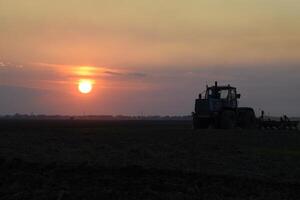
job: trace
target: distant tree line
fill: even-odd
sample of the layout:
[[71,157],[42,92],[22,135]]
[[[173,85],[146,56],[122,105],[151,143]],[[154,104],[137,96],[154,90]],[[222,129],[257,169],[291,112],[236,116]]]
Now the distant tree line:
[[0,119],[30,119],[41,120],[45,119],[50,120],[48,119],[56,120],[60,120],[64,119],[67,120],[191,120],[191,116],[189,115],[167,116],[154,115],[144,116],[137,116],[117,115],[73,115],[53,115],[33,114],[24,114],[14,113],[16,114],[8,115],[0,115]]

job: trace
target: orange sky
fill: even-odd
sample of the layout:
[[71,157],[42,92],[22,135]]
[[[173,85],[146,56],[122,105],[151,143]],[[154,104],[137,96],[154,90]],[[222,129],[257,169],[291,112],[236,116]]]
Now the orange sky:
[[[253,0],[249,1],[237,0],[193,0],[185,1],[177,0],[171,1],[155,0],[151,1],[141,0],[88,0],[84,1],[78,0],[0,0],[0,85],[6,100],[2,100],[3,113],[26,112],[34,112],[79,114],[84,112],[98,114],[136,114],[140,113],[157,114],[189,114],[192,110],[193,99],[208,81],[212,83],[215,79],[240,85],[244,93],[248,92],[254,95],[244,101],[257,107],[266,107],[278,114],[286,110],[292,114],[300,114],[300,110],[295,111],[292,107],[276,108],[282,99],[271,105],[267,102],[274,101],[276,92],[272,92],[273,96],[267,95],[262,103],[255,100],[255,96],[264,92],[257,92],[254,86],[266,88],[278,88],[283,96],[292,96],[291,82],[295,88],[300,86],[298,79],[300,58],[300,0]],[[78,93],[76,84],[80,78],[90,78],[95,81],[93,92],[83,97]],[[17,106],[13,104],[22,104],[16,100],[10,101],[17,96],[28,100],[28,105]],[[299,101],[298,96],[288,100],[287,104],[292,104]],[[8,93],[9,87],[15,88],[13,95]],[[87,108],[79,108],[83,101]],[[272,82],[276,85],[270,86],[268,82]],[[55,108],[61,106],[64,110]]]

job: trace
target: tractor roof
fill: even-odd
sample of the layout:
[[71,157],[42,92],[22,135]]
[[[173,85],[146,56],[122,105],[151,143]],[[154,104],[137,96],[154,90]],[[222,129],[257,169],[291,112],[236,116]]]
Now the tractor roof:
[[215,81],[215,85],[210,87],[207,86],[207,89],[216,89],[217,87],[217,90],[224,90],[233,89],[237,89],[235,87],[231,87],[229,84],[225,86],[219,86],[217,81]]
[[225,86],[215,86],[207,87],[207,89],[212,89],[217,88],[219,90],[233,89],[237,89],[236,88],[229,85]]

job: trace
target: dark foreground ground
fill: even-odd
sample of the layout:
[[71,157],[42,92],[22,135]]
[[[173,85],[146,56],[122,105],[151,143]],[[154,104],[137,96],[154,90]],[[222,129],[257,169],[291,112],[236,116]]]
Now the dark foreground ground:
[[180,121],[104,121],[100,122],[92,121],[71,121],[0,121],[0,199],[53,199],[57,200],[78,199],[300,199],[300,132],[284,131],[233,130],[229,131],[217,130],[192,131],[190,122]]

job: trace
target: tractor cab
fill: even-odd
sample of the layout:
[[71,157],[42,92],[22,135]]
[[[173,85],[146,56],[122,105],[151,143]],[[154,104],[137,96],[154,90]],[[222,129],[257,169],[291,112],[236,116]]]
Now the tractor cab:
[[200,113],[202,115],[207,115],[214,112],[219,112],[223,110],[224,109],[235,109],[238,107],[238,103],[237,99],[240,98],[240,94],[237,94],[236,89],[235,87],[231,87],[230,85],[224,86],[218,86],[217,82],[215,82],[215,85],[210,87],[207,86],[204,98],[203,99],[201,93],[196,101],[195,108],[196,113]]
[[207,87],[205,95],[205,99],[206,99],[210,102],[215,102],[211,104],[218,104],[214,106],[221,107],[231,108],[233,109],[237,108],[238,104],[237,99],[240,98],[240,94],[237,94],[236,89],[235,87],[231,87],[230,85],[226,86],[219,86],[218,87],[217,82],[215,82],[215,86],[209,87]]

